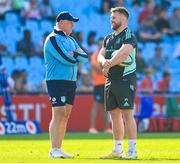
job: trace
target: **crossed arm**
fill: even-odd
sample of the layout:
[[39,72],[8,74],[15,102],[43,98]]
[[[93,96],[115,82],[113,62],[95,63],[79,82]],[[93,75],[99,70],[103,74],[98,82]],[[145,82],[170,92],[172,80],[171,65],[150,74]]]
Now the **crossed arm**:
[[124,61],[132,51],[133,50],[133,46],[130,44],[123,44],[121,48],[118,50],[117,51],[116,55],[115,55],[110,59],[106,59],[105,56],[105,51],[106,51],[105,47],[102,47],[98,55],[98,61],[102,67],[102,70],[105,76],[107,76],[110,68]]

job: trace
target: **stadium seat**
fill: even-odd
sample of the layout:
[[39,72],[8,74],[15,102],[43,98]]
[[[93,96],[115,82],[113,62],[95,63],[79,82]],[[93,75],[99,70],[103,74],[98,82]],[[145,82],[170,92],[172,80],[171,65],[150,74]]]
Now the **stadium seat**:
[[31,31],[31,32],[38,31],[39,27],[39,21],[36,19],[26,19],[25,26],[25,28]]
[[9,55],[12,55],[16,53],[16,42],[10,38],[5,37],[4,43],[8,49]]
[[165,35],[162,37],[163,42],[165,42],[171,44],[173,42],[173,38],[171,36]]
[[39,43],[43,38],[43,31],[39,30],[34,31],[31,35],[33,36],[31,37],[34,44],[36,45],[40,44]]
[[33,84],[34,84],[37,89],[38,87],[43,80],[44,79],[44,75],[43,77],[39,72],[35,71],[32,71],[32,70],[28,72],[28,80]]
[[5,21],[7,25],[12,25],[10,26],[16,27],[20,26],[20,18],[17,12],[13,11],[7,11],[5,14]]
[[0,43],[3,43],[5,39],[5,33],[3,27],[4,26],[0,26],[0,34],[1,38]]
[[142,51],[142,56],[145,60],[147,63],[149,59],[152,58],[155,52],[155,49],[157,45],[154,43],[146,43],[143,48]]
[[91,0],[87,2],[89,3],[88,6],[97,7],[95,8],[100,9],[101,5],[101,0]]
[[52,21],[51,21],[47,19],[42,19],[40,22],[40,30],[43,32],[51,32],[52,30],[54,25],[53,25]]
[[0,20],[0,29],[4,30],[4,29],[6,25],[5,21],[4,20]]
[[72,2],[75,8],[77,5],[77,3],[79,7],[78,7],[81,12],[82,12],[83,9],[89,7],[87,6],[91,6],[89,5],[90,1],[81,1],[81,3],[79,3],[79,0],[71,0],[71,4]]
[[[80,2],[79,0],[50,0],[50,2],[55,11],[56,14],[64,10],[68,10],[75,16],[80,17],[80,22],[75,23],[74,31],[83,31],[84,41],[86,43],[88,34],[90,31],[94,31],[97,33],[96,38],[103,37],[112,32],[110,25],[109,13],[105,14],[99,14],[97,11],[100,9],[102,0],[94,0],[86,1],[84,0]],[[41,20],[33,19],[26,19],[23,23],[19,12],[15,11],[9,11],[5,13],[3,20],[0,20],[0,35],[1,39],[0,41],[8,47],[8,51],[10,55],[16,53],[16,45],[17,41],[23,37],[23,33],[24,29],[29,29],[31,32],[33,42],[37,45],[43,38],[43,34],[46,32],[51,32],[55,24],[56,23],[47,19],[39,19]],[[11,73],[13,69],[17,68],[22,69],[26,69],[29,73],[29,71],[33,70],[37,71],[37,74],[33,76],[40,76],[40,78],[36,77],[36,83],[43,79],[45,71],[44,65],[41,58],[34,56],[29,59],[29,64],[25,57],[17,57],[13,60],[12,58],[3,59],[7,67],[9,73]],[[179,36],[174,36],[172,37],[163,37],[163,40],[160,45],[162,48],[162,55],[171,59],[168,63],[169,70],[173,77],[172,84],[172,89],[176,90],[177,81],[180,79],[177,73],[180,73],[180,61],[171,58],[176,44],[179,42],[180,38]],[[136,8],[132,5],[132,0],[124,1],[124,6],[126,6],[130,13],[129,22],[129,26],[132,30],[136,32],[139,26],[138,22],[138,18],[139,14],[143,7],[142,5]],[[142,56],[147,62],[154,54],[157,43],[150,43],[145,42],[137,44],[142,50]],[[180,0],[173,0],[168,7],[168,16],[172,16],[172,12],[175,7],[180,6]],[[161,78],[161,72],[157,72],[153,77],[153,81],[156,82]],[[161,0],[155,1],[156,5],[161,5]],[[34,80],[32,73],[31,74],[30,79]],[[142,78],[139,74],[138,78],[141,79]],[[37,1],[42,3],[42,0]]]
[[180,92],[180,80],[179,82],[180,77],[180,73],[178,74],[174,74],[171,76],[170,87],[170,91],[173,92]]
[[172,1],[171,2],[171,6],[172,8],[176,8],[176,7],[180,6],[180,1],[178,0],[174,0]]
[[30,64],[30,67],[35,68],[37,68],[42,65],[42,59],[40,57],[36,56],[32,56],[32,58],[31,56],[29,60]]
[[129,17],[129,27],[132,29],[130,30],[137,31],[138,27],[138,16],[141,10],[139,8],[138,10],[134,8],[133,9],[131,5],[129,8],[128,6],[129,13],[131,13]]
[[17,57],[16,57],[14,61],[15,61],[15,69],[19,69],[20,70],[25,69],[27,72],[28,68],[28,64],[29,66],[27,58],[24,56],[19,56]]
[[162,72],[155,72],[152,77],[153,83],[157,83],[158,81],[162,79]]
[[35,57],[31,57],[29,63],[30,61],[29,70],[34,70],[43,76],[44,76],[45,72],[45,68],[41,58],[37,57],[39,56],[33,56]]
[[162,42],[160,45],[162,48],[162,55],[168,57],[170,57],[172,53],[173,49],[173,45],[170,43],[166,42]]
[[180,61],[178,59],[174,58],[173,58],[169,60],[168,65],[169,69],[171,73],[171,74],[176,73],[180,73]]
[[140,42],[138,42],[138,48],[140,48],[142,50],[144,48],[144,44]]
[[12,71],[15,69],[14,66],[14,62],[13,58],[9,57],[2,57],[2,62],[5,66],[9,75],[11,75]]
[[0,21],[0,36],[2,36],[4,32],[4,27],[5,27],[3,22],[5,21]]
[[174,42],[174,44],[177,44],[180,40],[180,36],[176,35],[178,36],[174,36],[173,38]]
[[148,49],[152,49],[154,51],[157,46],[157,44],[152,42],[147,42],[146,45],[146,47],[144,48]]
[[66,0],[60,0],[62,1],[56,0],[52,0],[54,1],[50,1],[51,4],[56,14],[57,14],[62,11],[67,10],[65,11],[69,10],[69,11],[73,9],[68,6],[71,5],[71,2],[70,4],[68,0],[68,4]]
[[20,36],[19,32],[16,27],[10,26],[6,26],[5,31],[6,38],[7,38],[11,39],[15,42],[19,40]]

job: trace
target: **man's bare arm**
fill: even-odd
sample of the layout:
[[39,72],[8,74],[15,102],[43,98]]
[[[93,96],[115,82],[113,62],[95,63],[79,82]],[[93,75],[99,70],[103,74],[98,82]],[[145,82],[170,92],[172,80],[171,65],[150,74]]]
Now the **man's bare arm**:
[[123,44],[125,45],[121,45],[123,46],[118,50],[116,55],[115,55],[109,60],[111,67],[117,65],[121,63],[125,60],[126,60],[128,56],[133,50],[133,46],[129,44]]
[[107,77],[109,71],[110,65],[111,67],[109,60],[106,60],[105,57],[105,49],[106,48],[102,47],[98,55],[98,59],[97,59],[99,63],[102,68],[102,71],[105,77],[106,76]]
[[98,55],[98,59],[97,59],[99,63],[103,68],[110,67],[110,65],[109,61],[105,59],[105,49],[106,48],[102,47]]
[[106,60],[105,57],[105,49],[106,48],[102,47],[99,52],[98,57],[97,59],[99,64],[102,66],[103,66]]

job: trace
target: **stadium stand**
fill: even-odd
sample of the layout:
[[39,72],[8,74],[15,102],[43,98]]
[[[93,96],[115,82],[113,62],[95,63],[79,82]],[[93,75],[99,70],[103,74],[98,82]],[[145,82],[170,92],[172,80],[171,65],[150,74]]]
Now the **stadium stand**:
[[[4,13],[0,20],[0,33],[1,39],[0,43],[7,47],[7,51],[0,50],[3,57],[3,61],[8,71],[10,76],[15,68],[20,70],[25,69],[27,72],[28,80],[37,87],[32,91],[38,92],[38,87],[42,82],[44,78],[44,72],[43,58],[37,57],[36,53],[29,58],[30,59],[26,58],[26,54],[19,55],[16,48],[17,42],[22,39],[24,30],[30,30],[32,36],[32,40],[35,46],[43,39],[43,35],[47,32],[50,33],[56,20],[47,18],[41,16],[37,19],[33,18],[30,19],[22,16],[23,7],[19,10],[15,10],[12,6],[9,10]],[[88,1],[70,0],[50,0],[50,4],[54,11],[54,15],[52,15],[52,18],[61,11],[65,10],[69,10],[75,15],[80,18],[80,22],[75,25],[75,29],[74,33],[79,32],[83,32],[83,44],[86,44],[87,39],[89,32],[94,31],[96,32],[96,40],[101,37],[103,37],[110,32],[111,32],[109,18],[109,13],[105,12],[101,14],[100,10],[104,0],[92,0]],[[180,76],[180,60],[177,58],[173,58],[173,51],[175,50],[175,46],[180,42],[180,33],[176,33],[171,35],[161,34],[161,38],[160,41],[150,41],[145,42],[138,39],[139,43],[139,47],[142,51],[142,56],[144,60],[148,63],[149,60],[153,55],[158,44],[162,49],[162,55],[168,58],[167,62],[168,68],[167,68],[171,74],[171,85],[170,90],[174,92],[180,91],[180,86],[179,82]],[[122,1],[124,6],[128,8],[130,13],[129,25],[131,29],[133,29],[138,38],[138,32],[142,22],[139,22],[139,17],[141,13],[145,8],[147,1],[138,1],[128,0],[126,1]],[[165,9],[165,11],[167,11],[167,18],[170,18],[172,15],[173,9],[180,7],[180,0],[174,0],[172,1],[168,1],[169,3]],[[164,10],[162,6],[165,0],[157,0],[159,1],[154,1],[153,16],[156,20],[156,12]],[[152,78],[154,83],[157,83],[161,77],[163,71],[161,71],[154,73]],[[110,8],[114,4],[119,2],[115,0],[110,0],[108,1]],[[42,0],[37,1],[37,5],[41,7]],[[29,5],[31,0],[25,2],[24,7],[26,7],[28,3]],[[89,75],[90,77],[90,72],[88,69]]]

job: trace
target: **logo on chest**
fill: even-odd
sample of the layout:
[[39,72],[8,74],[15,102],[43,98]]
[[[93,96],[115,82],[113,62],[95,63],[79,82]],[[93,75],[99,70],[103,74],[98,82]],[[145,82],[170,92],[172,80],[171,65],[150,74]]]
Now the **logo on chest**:
[[120,38],[116,40],[116,44],[120,44],[121,43],[121,39]]

